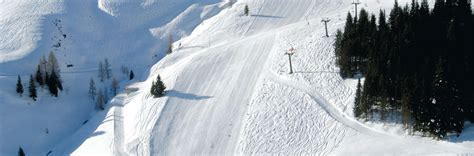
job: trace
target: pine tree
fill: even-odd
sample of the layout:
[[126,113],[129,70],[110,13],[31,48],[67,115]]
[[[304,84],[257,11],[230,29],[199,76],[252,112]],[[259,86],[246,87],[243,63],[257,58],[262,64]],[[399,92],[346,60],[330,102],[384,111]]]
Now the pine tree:
[[97,110],[104,110],[105,97],[104,96],[103,91],[99,91],[97,94],[96,107]]
[[32,75],[30,75],[29,88],[29,97],[30,97],[35,101],[36,101],[37,95],[36,86],[35,84],[35,80],[34,80]]
[[97,94],[95,83],[93,79],[91,77],[89,87],[89,95],[93,101],[94,99],[95,101],[95,98]]
[[62,85],[59,84],[61,83],[59,79],[54,71],[54,69],[51,74],[49,76],[49,83],[48,87],[50,92],[53,96],[58,97],[59,90],[57,89],[62,88]]
[[18,77],[16,87],[16,91],[21,97],[23,93],[24,92],[23,87],[20,76],[19,74]]
[[342,51],[343,35],[342,31],[338,29],[336,32],[336,40],[334,44],[335,50],[336,59],[336,63],[340,68],[342,64],[341,61]]
[[47,62],[49,66],[49,70],[46,70],[52,73],[53,71],[58,75],[56,76],[60,77],[59,73],[60,73],[59,65],[57,60],[56,57],[53,52],[50,52],[48,58],[48,62]]
[[98,72],[98,76],[101,82],[103,82],[105,78],[105,70],[102,62],[100,62],[99,65]]
[[45,75],[45,79],[44,79],[46,87],[47,85],[49,90],[50,85],[51,87],[50,76],[48,72],[46,72]]
[[22,148],[20,147],[18,152],[18,156],[25,156],[25,154]]
[[150,91],[152,95],[154,95],[155,98],[160,97],[162,97],[165,93],[166,86],[165,85],[162,81],[160,75],[158,75],[156,81],[153,81],[152,88],[151,86],[151,91]]
[[129,76],[129,80],[135,79],[134,78],[134,73],[132,69]]
[[43,74],[42,75],[40,64],[39,66],[38,64],[37,69],[35,76],[36,82],[42,87],[44,87],[44,83]]
[[107,58],[104,60],[104,66],[106,78],[108,79],[112,78],[112,72],[111,67]]
[[114,96],[117,95],[117,91],[119,87],[119,83],[114,77],[112,80],[111,89]]
[[103,95],[104,99],[104,104],[108,103],[109,97],[109,93],[106,86],[104,86],[104,88],[102,92],[104,96]]
[[355,117],[361,118],[362,116],[363,118],[363,108],[361,100],[362,102],[362,92],[361,88],[362,88],[360,79],[359,77],[356,91],[356,94],[354,106],[354,113]]
[[172,35],[169,35],[168,38],[168,47],[166,52],[167,54],[171,54],[173,51],[173,39]]
[[244,10],[244,15],[247,16],[249,15],[249,9],[248,5],[245,5]]
[[43,54],[43,57],[41,58],[39,63],[40,69],[42,72],[42,76],[41,74],[43,81],[46,81],[46,77],[45,79],[46,76],[45,73],[50,71],[46,70],[48,69],[47,66],[48,68],[48,64],[46,60],[46,58]]

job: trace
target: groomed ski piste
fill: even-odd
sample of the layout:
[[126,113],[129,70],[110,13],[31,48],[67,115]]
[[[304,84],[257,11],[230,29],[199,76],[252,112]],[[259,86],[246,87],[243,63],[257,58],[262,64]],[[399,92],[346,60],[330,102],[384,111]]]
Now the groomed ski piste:
[[[87,99],[87,85],[56,99],[44,97],[43,104],[53,101],[60,103],[69,103],[65,107],[72,110],[82,109],[78,115],[68,114],[76,111],[62,112],[63,107],[49,106],[60,112],[43,118],[41,112],[27,107],[42,107],[26,105],[16,108],[15,95],[2,88],[1,93],[9,96],[0,100],[8,102],[7,106],[1,106],[1,127],[8,126],[13,128],[1,131],[0,153],[15,154],[22,144],[25,151],[39,155],[242,155],[280,154],[285,155],[443,155],[474,154],[474,126],[468,124],[460,137],[441,141],[430,138],[408,135],[399,125],[361,122],[353,118],[352,109],[356,82],[353,78],[345,80],[340,77],[335,62],[333,43],[335,31],[343,28],[347,12],[354,14],[352,0],[256,0],[218,1],[206,0],[190,2],[185,0],[168,2],[145,0],[141,3],[122,1],[90,1],[84,3],[55,1],[54,5],[45,3],[47,14],[57,14],[46,18],[62,17],[93,18],[94,22],[77,20],[78,26],[71,24],[66,27],[74,38],[64,44],[74,56],[108,57],[113,62],[130,62],[130,66],[140,75],[137,81],[122,80],[121,92],[111,100],[104,111],[91,111],[93,106],[75,106],[79,104],[86,105],[91,101],[74,99],[79,95]],[[36,60],[47,52],[37,52],[48,48],[49,35],[44,33],[42,39],[30,40],[31,36],[21,36],[13,41],[2,38],[8,43],[1,43],[0,76],[2,86],[14,86],[17,73],[7,69],[28,61],[33,61],[31,69],[35,67]],[[71,76],[86,85],[90,77],[96,76],[97,59],[76,61],[81,70],[74,70],[72,76],[64,75],[66,81],[73,81]],[[359,7],[374,13],[382,9],[389,10],[393,5],[393,1],[373,0],[362,0]],[[152,82],[159,73],[167,87],[167,96],[155,99],[149,92]],[[166,57],[162,54],[150,59],[157,50],[164,50],[169,33],[183,38],[174,42],[174,52]],[[44,123],[63,126],[55,129],[61,134],[43,134],[44,128],[35,128]],[[26,109],[34,113],[20,121],[12,119],[21,116],[6,111],[18,111],[15,109]],[[289,75],[288,55],[284,55],[291,47],[296,51],[292,57],[294,73]],[[324,25],[320,22],[324,18],[330,18],[328,25],[329,37],[325,37]],[[14,123],[40,116],[32,125]],[[31,145],[27,144],[29,138],[38,138],[44,142]],[[33,46],[25,50],[23,45],[17,45],[15,41],[21,41]],[[248,17],[243,14],[245,4],[251,9]],[[6,47],[20,50],[9,53],[1,51]],[[36,4],[18,4],[15,8],[30,7]],[[13,132],[30,132],[29,128],[35,131],[25,136]],[[20,69],[25,73],[35,71],[25,67]],[[33,32],[48,31],[39,26]],[[407,4],[410,0],[400,0],[400,4]],[[58,60],[67,59],[71,56],[62,56]],[[32,13],[39,18],[44,15]],[[1,15],[10,15],[0,10]],[[84,52],[91,48],[94,52]],[[72,87],[81,86],[68,83]],[[105,51],[101,55],[96,51]]]

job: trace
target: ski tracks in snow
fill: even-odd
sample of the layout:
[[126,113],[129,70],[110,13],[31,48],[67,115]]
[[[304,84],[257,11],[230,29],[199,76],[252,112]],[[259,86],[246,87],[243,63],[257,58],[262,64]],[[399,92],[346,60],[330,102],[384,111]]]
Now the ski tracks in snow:
[[327,114],[339,122],[361,133],[371,136],[386,136],[390,134],[388,134],[374,130],[362,124],[351,117],[348,116],[340,110],[330,103],[322,96],[320,95],[318,91],[307,85],[292,80],[280,78],[276,74],[271,72],[267,70],[268,71],[266,75],[268,79],[280,84],[294,88],[299,90],[305,93],[310,96],[313,101],[317,102],[321,108],[323,108]]

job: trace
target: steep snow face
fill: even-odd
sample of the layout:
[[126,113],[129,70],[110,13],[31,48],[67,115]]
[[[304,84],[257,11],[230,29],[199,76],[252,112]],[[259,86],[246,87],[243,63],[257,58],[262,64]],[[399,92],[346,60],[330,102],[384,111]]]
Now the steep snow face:
[[42,38],[42,31],[41,33],[42,21],[46,16],[65,12],[64,11],[63,2],[59,0],[55,1],[33,2],[35,1],[24,1],[2,0],[0,4],[0,63],[2,63],[14,60],[20,59],[31,53],[38,45],[38,43]]
[[[143,79],[148,73],[149,68],[164,56],[164,51],[167,47],[167,36],[172,35],[175,40],[190,34],[195,27],[204,20],[213,16],[229,5],[230,1],[212,0],[202,0],[190,1],[186,0],[172,1],[151,0],[137,1],[100,1],[96,0],[76,1],[48,0],[44,1],[6,0],[0,0],[0,95],[0,139],[0,155],[12,155],[17,152],[20,146],[29,154],[46,155],[51,149],[53,154],[61,155],[70,153],[81,144],[106,116],[107,113],[97,113],[94,109],[94,101],[87,96],[89,80],[94,78],[99,90],[108,90],[111,80],[100,82],[97,78],[97,70],[99,62],[107,58],[111,64],[113,76],[121,82],[121,88],[134,81],[128,81],[127,76],[120,71],[122,66],[133,70],[136,75],[136,79]],[[65,90],[56,98],[50,96],[46,89],[39,89],[39,98],[35,102],[28,98],[26,92],[20,97],[15,92],[15,87],[17,75],[21,76],[26,91],[30,73],[34,74],[38,62],[41,57],[46,56],[52,51],[58,59],[61,70],[61,76]],[[82,127],[87,130],[74,138],[67,137]],[[56,147],[54,146],[60,142],[72,147]],[[201,15],[196,20],[195,14]],[[100,116],[91,119],[90,116]],[[188,19],[195,19],[188,23]]]

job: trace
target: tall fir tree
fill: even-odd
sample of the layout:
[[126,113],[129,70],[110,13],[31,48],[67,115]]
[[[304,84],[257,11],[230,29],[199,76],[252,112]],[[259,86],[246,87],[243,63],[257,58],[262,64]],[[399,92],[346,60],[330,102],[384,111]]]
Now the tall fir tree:
[[20,75],[18,75],[18,77],[16,87],[16,91],[21,97],[24,91],[23,86],[22,84]]
[[112,71],[111,66],[107,58],[105,58],[104,61],[104,65],[105,75],[107,79],[113,78],[112,77]]
[[42,73],[40,65],[39,66],[38,64],[37,69],[35,76],[36,82],[40,85],[38,86],[44,87],[44,84],[43,73]]
[[37,93],[35,81],[33,78],[33,75],[30,75],[29,88],[29,97],[33,99],[35,101],[36,101],[37,95]]
[[51,74],[49,76],[49,83],[48,87],[50,92],[53,96],[58,97],[59,90],[62,90],[62,87],[61,82],[58,77],[54,70],[53,70]]
[[362,101],[362,90],[361,90],[362,88],[360,79],[358,79],[357,87],[356,92],[354,107],[354,115],[359,118],[363,118],[364,116],[363,106]]
[[102,62],[99,63],[98,73],[98,77],[101,82],[103,82],[105,80],[106,76],[104,66]]
[[118,87],[119,89],[119,84],[118,80],[117,80],[114,78],[113,77],[111,84],[111,90],[114,96],[117,95]]
[[55,55],[54,52],[50,52],[49,54],[47,64],[48,62],[49,70],[48,70],[51,74],[53,71],[58,75],[56,76],[60,77],[59,72],[60,74],[60,69],[59,64]]
[[99,91],[97,94],[96,105],[96,109],[99,110],[104,110],[105,97],[103,91]]
[[172,35],[169,35],[168,38],[168,45],[167,49],[166,54],[171,54],[173,51],[173,39]]
[[93,78],[90,79],[89,88],[89,92],[88,92],[91,99],[94,100],[95,100],[96,94],[97,96],[97,91],[94,80],[93,79]]

